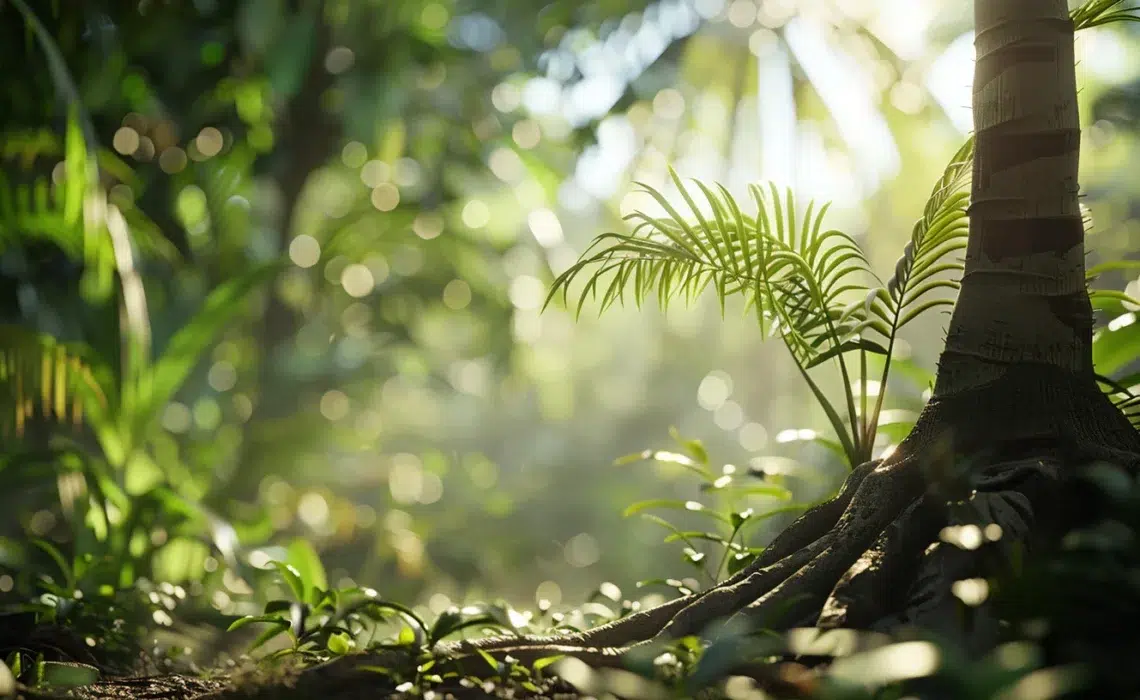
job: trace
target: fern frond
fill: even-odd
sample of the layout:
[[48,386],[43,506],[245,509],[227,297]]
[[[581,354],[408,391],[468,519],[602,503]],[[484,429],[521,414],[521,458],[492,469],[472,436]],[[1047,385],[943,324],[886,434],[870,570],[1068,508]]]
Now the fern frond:
[[13,325],[2,325],[0,329],[0,434],[22,436],[29,421],[36,419],[58,424],[81,424],[86,414],[106,408],[113,385],[113,377],[96,357],[91,349],[85,345],[62,343],[48,335]]

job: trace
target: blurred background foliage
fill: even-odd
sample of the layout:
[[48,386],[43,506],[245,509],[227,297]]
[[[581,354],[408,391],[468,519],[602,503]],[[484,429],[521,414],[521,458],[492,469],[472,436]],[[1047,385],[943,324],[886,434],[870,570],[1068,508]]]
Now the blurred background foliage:
[[[0,458],[0,595],[23,595],[53,565],[71,572],[76,587],[131,586],[141,577],[209,592],[211,606],[228,615],[245,613],[254,578],[298,536],[315,545],[335,586],[353,582],[440,611],[452,602],[492,594],[522,605],[581,601],[601,580],[627,585],[677,566],[657,524],[621,517],[632,500],[697,496],[677,464],[611,466],[615,458],[650,447],[670,448],[669,428],[702,441],[716,462],[761,468],[804,503],[837,489],[848,467],[814,437],[826,426],[778,343],[761,344],[754,319],[731,304],[723,316],[712,298],[666,311],[628,308],[575,322],[572,308],[542,307],[551,281],[602,231],[620,229],[622,214],[657,206],[630,186],[637,180],[674,194],[667,166],[743,195],[748,184],[767,179],[832,205],[826,223],[856,237],[878,269],[889,272],[935,180],[968,131],[973,50],[969,14],[956,2],[906,0],[588,0],[294,0],[90,2],[0,0],[0,160],[0,339],[4,445]],[[1083,125],[1082,182],[1091,216],[1090,249],[1095,260],[1133,258],[1140,227],[1135,171],[1140,103],[1140,33],[1130,25],[1084,31],[1078,41]],[[897,372],[889,409],[911,413],[921,408],[946,321],[929,317],[904,333],[910,370]],[[1101,284],[1137,294],[1138,281],[1123,272],[1105,274]],[[796,515],[790,511],[753,530],[761,543]],[[760,512],[789,505],[778,495],[762,494],[749,503]]]

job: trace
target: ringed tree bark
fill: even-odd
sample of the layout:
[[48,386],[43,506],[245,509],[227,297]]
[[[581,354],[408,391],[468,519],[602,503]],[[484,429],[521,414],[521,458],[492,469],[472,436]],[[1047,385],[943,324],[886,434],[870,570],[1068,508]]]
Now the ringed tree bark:
[[1074,63],[1074,28],[1064,0],[975,0],[976,55],[973,107],[976,143],[965,272],[940,361],[933,396],[911,433],[888,458],[856,467],[835,498],[808,511],[775,539],[757,560],[722,584],[577,635],[552,638],[503,637],[446,645],[436,651],[461,656],[478,649],[525,662],[555,653],[572,654],[599,665],[613,665],[623,651],[651,641],[698,633],[713,621],[736,616],[774,630],[802,626],[884,629],[905,623],[943,627],[957,619],[954,581],[992,574],[1012,549],[1046,547],[1064,529],[1068,512],[1061,497],[1071,473],[1085,464],[1103,460],[1136,472],[1140,464],[1140,436],[1096,384],[1091,355],[1092,310],[1085,285],[1084,234],[1077,187],[1079,132]]

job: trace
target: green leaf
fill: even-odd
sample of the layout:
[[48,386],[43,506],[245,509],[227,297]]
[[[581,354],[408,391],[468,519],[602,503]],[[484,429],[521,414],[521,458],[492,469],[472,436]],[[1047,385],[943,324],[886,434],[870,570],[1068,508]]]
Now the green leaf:
[[499,671],[499,662],[489,653],[485,650],[477,647],[476,651],[481,658],[485,661],[493,672],[498,673]]
[[870,339],[862,337],[858,337],[834,346],[815,356],[805,365],[805,369],[811,369],[841,355],[862,350],[885,356],[889,353],[883,345]]
[[716,543],[726,547],[733,544],[722,535],[715,533],[693,530],[681,531],[679,530],[665,537],[664,542],[669,543],[680,541],[702,540]]
[[966,246],[969,194],[965,189],[971,174],[974,145],[972,137],[953,156],[927,201],[922,218],[913,226],[912,235],[895,267],[894,274],[884,287],[872,289],[866,298],[861,317],[877,321],[867,326],[886,337],[888,344],[892,344],[896,333],[924,311],[944,305],[946,301],[923,299],[928,292],[941,288],[958,289],[958,279],[938,279],[939,275],[949,272],[959,273],[964,267],[958,261],[944,262],[946,256]]
[[676,443],[680,446],[697,462],[702,465],[708,465],[709,459],[706,449],[701,441],[693,439],[687,439],[683,438],[675,427],[670,427],[670,434]]
[[513,629],[505,625],[491,613],[485,613],[464,619],[456,613],[454,618],[449,618],[447,624],[441,627],[438,619],[429,636],[429,646],[456,634],[464,630],[476,627],[481,628],[492,628],[510,633],[514,633]]
[[613,462],[614,466],[623,466],[641,461],[651,460],[662,463],[677,464],[697,474],[704,480],[708,481],[715,478],[708,468],[694,461],[688,456],[674,452],[657,450],[644,450],[644,451],[619,458]]
[[208,295],[200,311],[196,314],[176,332],[162,353],[139,382],[138,390],[137,413],[133,418],[138,435],[145,434],[144,426],[158,419],[163,407],[171,400],[207,350],[231,321],[246,310],[246,302],[252,293],[275,277],[283,267],[282,262],[272,262],[256,268],[221,285]]
[[675,579],[651,579],[639,581],[636,584],[638,588],[645,588],[654,585],[660,585],[675,590],[683,596],[689,595],[693,593],[681,580]]
[[58,688],[76,688],[90,685],[98,681],[100,677],[98,669],[93,666],[76,662],[44,661],[42,665],[42,682],[46,685]]
[[328,588],[327,576],[320,558],[314,547],[308,540],[301,538],[295,538],[287,547],[284,562],[295,570],[307,594],[301,599],[313,606],[317,606],[323,596],[323,591]]
[[762,553],[763,549],[750,550],[745,552],[737,552],[730,555],[727,561],[726,570],[730,576],[745,568],[753,562]]
[[289,613],[289,628],[295,640],[300,640],[305,633],[305,624],[309,617],[310,609],[308,605],[302,602],[294,602],[290,604]]
[[661,508],[699,513],[717,520],[726,524],[729,522],[728,518],[721,514],[696,501],[685,501],[673,499],[650,499],[637,502],[627,507],[623,512],[623,517],[629,517],[652,508]]
[[754,515],[741,525],[740,530],[742,531],[759,523],[776,516],[786,514],[802,512],[810,508],[813,504],[805,503],[799,503],[764,511]]
[[1112,326],[1098,330],[1093,337],[1092,349],[1093,363],[1097,372],[1106,376],[1111,376],[1136,360],[1140,346],[1140,323],[1135,322],[1136,318],[1134,314],[1129,314],[1116,320],[1132,319],[1126,324],[1111,330]]
[[1086,2],[1071,11],[1070,15],[1074,25],[1074,30],[1080,30],[1104,25],[1116,22],[1140,22],[1140,14],[1135,7],[1118,9],[1123,0],[1087,0]]
[[718,485],[720,482],[709,485],[703,485],[702,491],[712,491],[739,495],[766,496],[785,500],[790,499],[792,495],[790,491],[782,486],[770,484],[749,484],[729,481],[726,477],[722,477],[725,481],[724,485]]
[[365,611],[394,611],[414,624],[417,636],[422,636],[425,640],[429,636],[428,627],[422,618],[410,608],[402,604],[392,601],[373,599],[358,601],[339,613],[336,619],[341,620],[347,619],[349,616],[359,614]]
[[[12,676],[18,678],[22,672],[22,653],[17,650],[13,650],[3,662],[9,670]],[[0,676],[2,676],[2,669],[0,669]],[[0,685],[2,685],[2,680],[0,680]],[[1,697],[4,693],[0,692]]]
[[304,602],[306,599],[305,592],[306,594],[305,586],[297,571],[290,565],[283,562],[273,561],[272,564],[278,571],[293,595],[296,602]]
[[268,601],[265,605],[262,612],[266,615],[279,614],[287,612],[292,604],[292,601],[279,599]]
[[462,622],[463,618],[458,609],[451,609],[445,611],[438,616],[435,622],[431,627],[428,634],[429,646],[433,646],[438,641],[445,638],[458,628]]
[[413,646],[416,642],[416,632],[409,626],[403,626],[398,634],[397,643],[403,646]]
[[29,541],[35,546],[46,553],[54,562],[64,580],[64,587],[68,590],[74,590],[76,586],[73,570],[59,549],[49,542],[39,538],[33,538]]
[[[261,615],[249,615],[241,617],[233,621],[227,628],[227,632],[233,631],[241,628],[253,623],[268,623],[277,626],[288,627],[288,621],[279,614],[265,614]],[[287,606],[284,610],[288,610]]]
[[545,669],[560,660],[565,658],[565,654],[557,654],[551,656],[543,657],[536,660],[532,665],[532,669],[537,672],[541,671]]
[[251,652],[263,646],[271,640],[281,635],[289,630],[289,622],[283,619],[278,619],[276,623],[259,634],[249,645],[248,651]]
[[342,656],[349,653],[352,647],[352,642],[350,636],[344,633],[337,633],[329,636],[326,646],[330,652],[338,656]]
[[1095,279],[1105,272],[1116,271],[1128,271],[1140,269],[1140,260],[1112,260],[1099,263],[1090,267],[1086,271],[1086,279],[1091,280]]

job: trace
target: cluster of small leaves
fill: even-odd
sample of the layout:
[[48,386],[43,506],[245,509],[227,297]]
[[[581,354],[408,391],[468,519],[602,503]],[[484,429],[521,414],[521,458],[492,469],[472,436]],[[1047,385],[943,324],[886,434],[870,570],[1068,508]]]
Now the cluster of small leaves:
[[[706,583],[714,584],[751,563],[764,549],[745,544],[745,536],[749,528],[774,516],[800,512],[808,508],[809,504],[790,504],[791,492],[775,478],[754,469],[741,469],[729,463],[713,470],[707,450],[700,441],[683,438],[674,428],[670,434],[681,451],[647,450],[619,458],[614,465],[622,466],[645,461],[676,465],[695,475],[699,480],[698,487],[701,493],[718,501],[715,507],[698,500],[654,499],[636,502],[625,508],[624,517],[638,516],[668,530],[665,543],[682,543],[684,560],[698,571]],[[683,530],[652,510],[676,511],[695,514],[709,522],[710,529]],[[663,585],[683,595],[693,592],[692,583],[683,580],[670,578],[639,582],[639,586]],[[757,496],[784,503],[758,513],[754,506]]]
[[[431,626],[413,609],[400,603],[380,598],[375,590],[360,587],[340,588],[330,587],[320,557],[306,540],[297,539],[288,547],[286,561],[271,562],[291,594],[291,599],[272,600],[266,603],[261,614],[240,617],[229,626],[230,632],[255,623],[268,625],[249,645],[248,650],[252,651],[285,634],[291,644],[271,653],[270,657],[298,655],[320,658],[344,655],[357,648],[380,649],[391,648],[421,651],[432,647],[440,641],[469,629],[515,631],[506,611],[488,606],[443,612]],[[377,632],[394,621],[397,631],[392,639],[375,640]]]
[[[172,624],[177,611],[188,599],[186,589],[166,582],[155,583],[147,579],[136,579],[130,587],[116,587],[106,582],[119,576],[114,563],[85,555],[69,562],[48,542],[36,539],[35,544],[59,566],[54,574],[40,573],[33,583],[34,591],[26,591],[22,585],[11,598],[15,600],[0,607],[3,631],[0,635],[0,649],[8,653],[8,667],[30,673],[48,656],[48,663],[85,663],[120,673],[135,671],[143,660],[139,644],[147,630]],[[156,647],[154,656],[146,660],[153,662],[161,661],[160,655],[182,653],[183,649],[175,648],[163,650]]]

